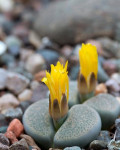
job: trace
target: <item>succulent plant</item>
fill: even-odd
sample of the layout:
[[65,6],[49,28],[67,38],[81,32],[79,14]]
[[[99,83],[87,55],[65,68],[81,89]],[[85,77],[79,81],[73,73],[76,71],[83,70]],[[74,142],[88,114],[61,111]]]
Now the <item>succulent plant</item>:
[[[46,78],[41,79],[48,87],[50,91],[49,101],[48,99],[37,102],[30,106],[26,111],[23,118],[24,128],[25,126],[25,131],[35,139],[42,147],[47,149],[51,147],[62,148],[70,146],[79,146],[84,147],[97,137],[101,129],[101,120],[99,114],[93,109],[87,106],[79,104],[78,105],[74,105],[69,111],[68,109],[68,105],[69,85],[69,81],[67,73],[67,62],[64,68],[59,61],[56,66],[51,65],[51,74],[47,72],[46,73]],[[48,110],[49,107],[49,112]]]

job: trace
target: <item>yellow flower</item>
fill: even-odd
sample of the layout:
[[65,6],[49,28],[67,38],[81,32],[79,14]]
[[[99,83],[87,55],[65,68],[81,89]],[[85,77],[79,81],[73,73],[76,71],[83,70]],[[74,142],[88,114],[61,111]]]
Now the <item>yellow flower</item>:
[[82,47],[79,52],[80,68],[81,66],[80,71],[80,75],[81,73],[84,77],[86,81],[88,88],[90,85],[89,86],[90,81],[90,77],[93,72],[94,75],[96,80],[97,80],[98,64],[98,56],[96,47],[94,45],[87,43],[89,44],[82,44]]
[[[67,61],[64,68],[63,65],[58,61],[56,66],[55,67],[52,63],[51,68],[51,73],[50,73],[46,71],[46,77],[42,79],[42,83],[43,81],[47,86],[48,87],[50,92],[50,96],[49,101],[50,99],[49,107],[49,111],[51,116],[55,119],[57,119],[64,116],[66,112],[64,112],[64,110],[62,109],[64,109],[62,105],[64,105],[63,103],[67,103],[65,105],[68,105],[69,91],[69,81],[67,69],[68,62]],[[57,107],[57,111],[56,109]],[[62,102],[63,101],[65,102]]]

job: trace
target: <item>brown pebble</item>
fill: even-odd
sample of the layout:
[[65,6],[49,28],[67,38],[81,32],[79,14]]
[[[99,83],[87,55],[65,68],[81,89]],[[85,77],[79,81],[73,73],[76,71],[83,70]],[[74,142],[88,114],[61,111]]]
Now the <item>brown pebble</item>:
[[34,150],[41,150],[36,144],[34,140],[33,140],[31,136],[30,138],[30,136],[25,134],[21,134],[20,137],[21,138],[25,139],[28,145],[33,147]]
[[101,93],[107,93],[108,92],[107,89],[106,85],[103,83],[99,84],[96,86],[95,92],[95,95],[97,95]]
[[44,69],[43,71],[41,71],[36,74],[35,73],[34,79],[38,81],[39,83],[41,81],[43,77],[46,77],[46,73]]
[[15,120],[12,120],[10,124],[9,125],[9,126],[7,130],[8,131],[6,132],[11,131],[16,135],[14,136],[19,137],[22,132],[23,132],[24,128],[22,124],[18,119],[13,119]]
[[12,144],[18,141],[18,140],[15,135],[12,131],[7,131],[5,134],[5,136],[9,139]]

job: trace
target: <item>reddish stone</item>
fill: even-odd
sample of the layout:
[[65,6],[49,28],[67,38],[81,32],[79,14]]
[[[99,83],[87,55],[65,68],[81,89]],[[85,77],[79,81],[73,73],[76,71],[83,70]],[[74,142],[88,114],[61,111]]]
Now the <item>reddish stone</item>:
[[46,73],[44,69],[43,71],[41,71],[36,74],[35,73],[34,79],[38,81],[39,83],[41,81],[43,77],[46,77]]
[[5,134],[5,136],[9,139],[12,144],[18,141],[18,140],[15,135],[12,131],[7,131]]
[[9,125],[9,126],[7,130],[8,131],[6,132],[11,131],[16,135],[14,136],[19,137],[22,132],[23,132],[24,128],[22,124],[18,119],[13,119],[15,120],[12,120],[10,124]]

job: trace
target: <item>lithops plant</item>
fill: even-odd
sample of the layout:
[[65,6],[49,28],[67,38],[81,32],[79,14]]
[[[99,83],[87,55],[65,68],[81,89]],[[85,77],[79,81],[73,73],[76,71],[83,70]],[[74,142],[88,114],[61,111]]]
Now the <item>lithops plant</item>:
[[25,131],[34,138],[37,143],[43,148],[47,149],[51,147],[59,148],[63,148],[71,146],[77,146],[84,147],[97,137],[101,129],[101,120],[99,115],[94,109],[89,107],[89,106],[78,104],[79,105],[74,105],[69,111],[68,108],[68,100],[69,86],[69,82],[67,74],[67,62],[64,68],[59,61],[56,66],[51,65],[51,74],[47,72],[46,71],[46,76],[47,77],[42,80],[48,87],[50,91],[50,95],[49,100],[47,99],[42,100],[35,103],[30,106],[26,111],[23,118],[24,128],[25,126]]
[[114,124],[115,120],[120,114],[120,105],[116,98],[113,96],[109,94],[100,94],[98,95],[93,97],[87,100],[84,104],[84,105],[88,105],[90,107],[94,108],[99,114],[101,118],[102,122],[102,128],[105,129],[109,128]]

